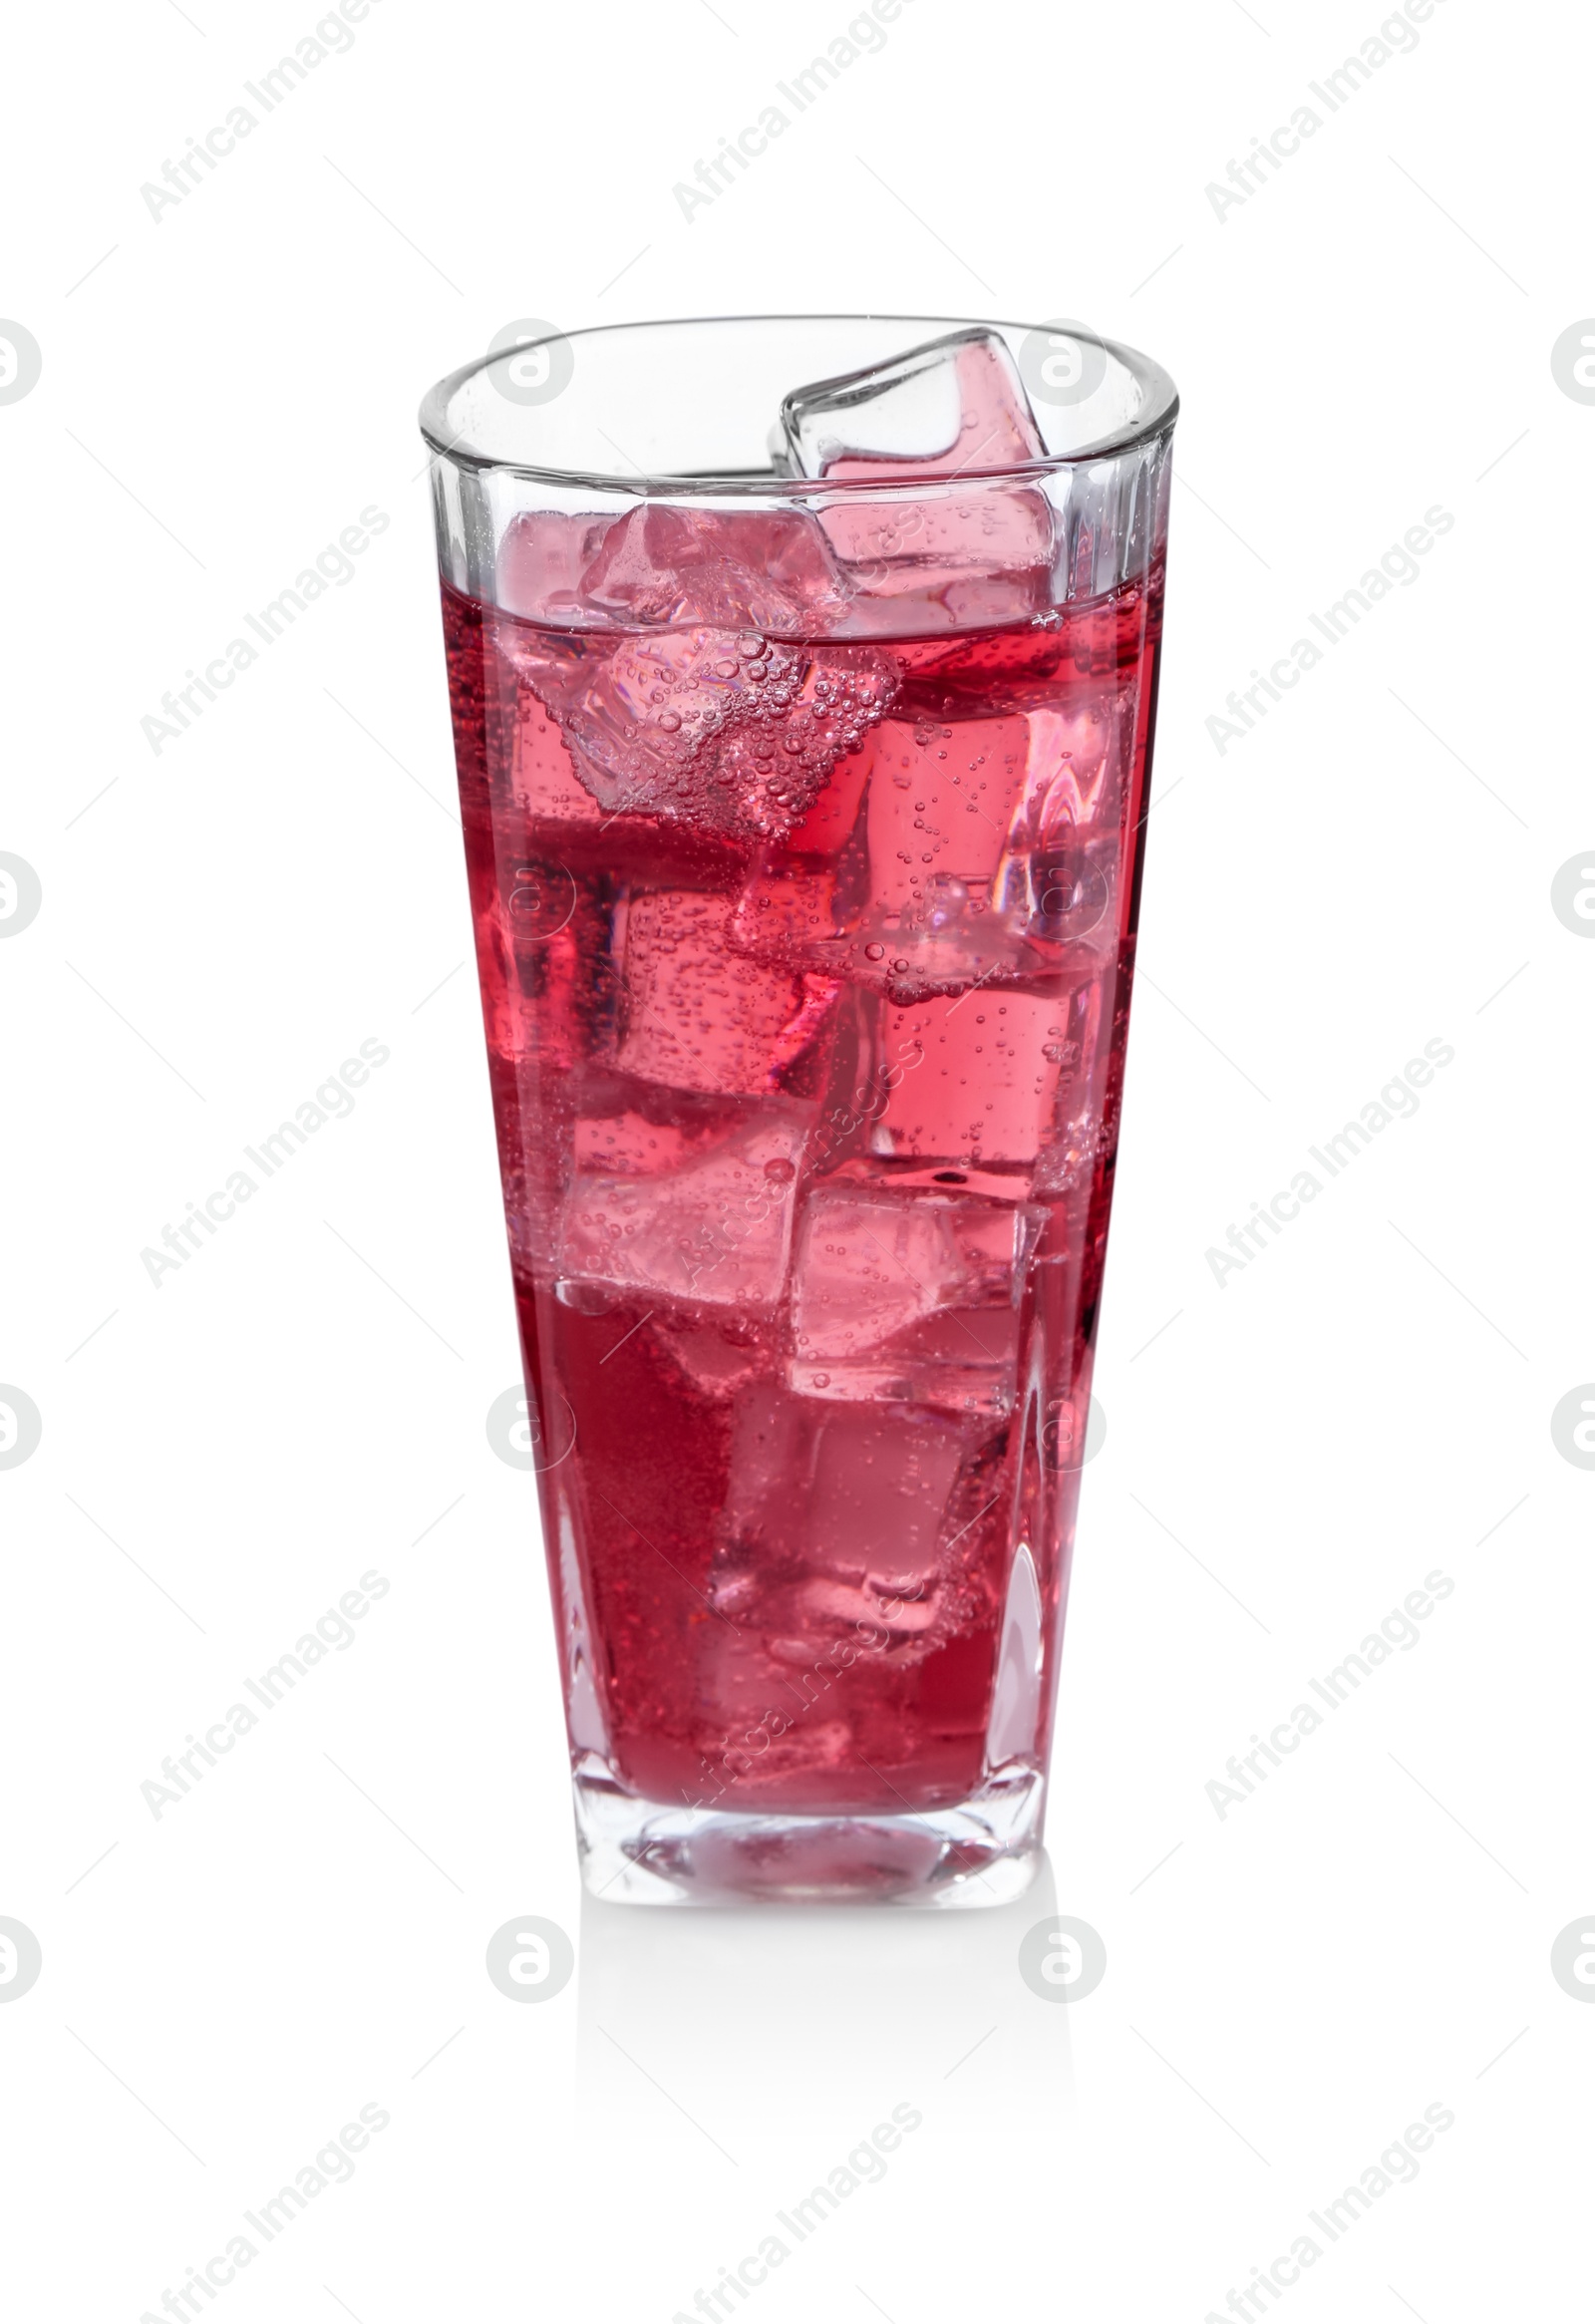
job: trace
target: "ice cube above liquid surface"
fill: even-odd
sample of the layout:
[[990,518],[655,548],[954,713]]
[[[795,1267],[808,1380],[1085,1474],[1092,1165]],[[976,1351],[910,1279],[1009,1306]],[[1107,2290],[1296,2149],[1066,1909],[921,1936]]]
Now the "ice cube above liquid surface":
[[783,435],[797,474],[833,480],[900,477],[905,467],[960,472],[1009,468],[1045,458],[1046,445],[1013,358],[1000,334],[973,328],[946,335],[874,369],[794,391],[782,408]]
[[[966,1799],[985,1777],[1018,1541],[1031,1594],[1056,1605],[1080,1469],[1057,1415],[1084,1411],[1114,1158],[1161,577],[1058,608],[1049,504],[1024,483],[974,493],[979,550],[912,468],[970,440],[970,411],[1012,462],[1026,459],[1028,416],[969,343],[919,395],[946,439],[858,432],[827,458],[880,461],[896,484],[861,476],[855,512],[771,526],[761,547],[716,510],[682,527],[632,515],[514,546],[515,611],[446,592],[445,614],[494,1104],[528,1383],[560,1455],[538,1478],[568,1656],[581,1663],[582,1737],[623,1784],[648,1800],[808,1814],[929,1808]],[[1010,1672],[1003,1744],[1040,1765],[1039,1711],[1017,1745]]]
[[852,595],[850,621],[855,630],[898,627],[911,608],[922,618],[933,608],[960,625],[1040,613],[1049,605],[1057,536],[1053,505],[1041,485],[984,473],[1022,468],[1044,458],[1047,449],[1016,366],[1001,335],[977,329],[946,335],[875,369],[798,390],[783,406],[782,429],[788,458],[797,473],[853,486],[878,483],[880,493],[854,492],[828,504],[820,520],[841,581]]

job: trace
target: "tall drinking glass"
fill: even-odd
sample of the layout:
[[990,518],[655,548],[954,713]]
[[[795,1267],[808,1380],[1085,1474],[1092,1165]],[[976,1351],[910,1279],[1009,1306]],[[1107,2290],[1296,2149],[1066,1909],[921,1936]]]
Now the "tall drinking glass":
[[613,1899],[861,1898],[939,1905],[998,1903],[1025,1887],[1038,1846],[1116,1143],[1160,639],[1173,386],[1154,364],[1083,330],[894,317],[756,318],[535,334],[444,380],[425,400],[467,859],[508,1229],[587,1883]]

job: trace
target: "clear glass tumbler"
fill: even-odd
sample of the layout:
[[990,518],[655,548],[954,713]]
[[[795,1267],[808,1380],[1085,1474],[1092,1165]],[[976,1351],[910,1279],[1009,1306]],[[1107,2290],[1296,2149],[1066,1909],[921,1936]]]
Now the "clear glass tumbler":
[[671,1902],[758,1896],[981,1905],[1022,1891],[1038,1846],[1115,1161],[1158,666],[1173,387],[1156,365],[1081,330],[904,317],[757,317],[546,334],[458,371],[425,400],[463,819],[508,1230],[588,1886],[614,1899]]

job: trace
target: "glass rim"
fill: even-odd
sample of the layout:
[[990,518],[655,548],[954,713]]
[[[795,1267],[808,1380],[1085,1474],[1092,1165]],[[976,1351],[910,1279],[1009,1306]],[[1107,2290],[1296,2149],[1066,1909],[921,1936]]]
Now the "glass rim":
[[916,466],[899,481],[886,477],[835,479],[783,476],[764,470],[622,477],[597,470],[548,467],[477,451],[449,433],[448,408],[456,395],[489,365],[545,347],[622,333],[734,325],[810,323],[929,324],[947,331],[981,328],[1023,333],[1060,327],[965,316],[902,315],[872,311],[698,315],[586,326],[571,331],[551,330],[514,348],[491,349],[437,381],[425,394],[418,415],[420,431],[433,457],[478,474],[500,474],[563,488],[577,487],[643,498],[735,498],[875,497],[962,482],[1029,481],[1131,452],[1168,435],[1179,413],[1175,383],[1163,367],[1134,348],[1081,326],[1071,328],[1123,365],[1142,393],[1142,407],[1132,420],[1082,446],[1023,464],[938,470]]

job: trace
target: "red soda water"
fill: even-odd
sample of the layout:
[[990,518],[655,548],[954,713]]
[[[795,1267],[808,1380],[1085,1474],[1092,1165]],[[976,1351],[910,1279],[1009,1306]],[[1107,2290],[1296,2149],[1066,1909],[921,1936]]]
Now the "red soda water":
[[[929,635],[798,633],[791,616],[798,536],[766,540],[760,564],[781,604],[694,602],[692,619],[626,621],[627,545],[576,544],[605,625],[532,620],[444,588],[444,613],[464,820],[505,1206],[576,1762],[646,1801],[758,1813],[902,1815],[966,1802],[1006,1769],[1043,1770],[1079,1476],[1115,1160],[1161,616],[1161,567],[1111,594]],[[534,519],[516,549],[543,601],[574,551],[558,517]]]

